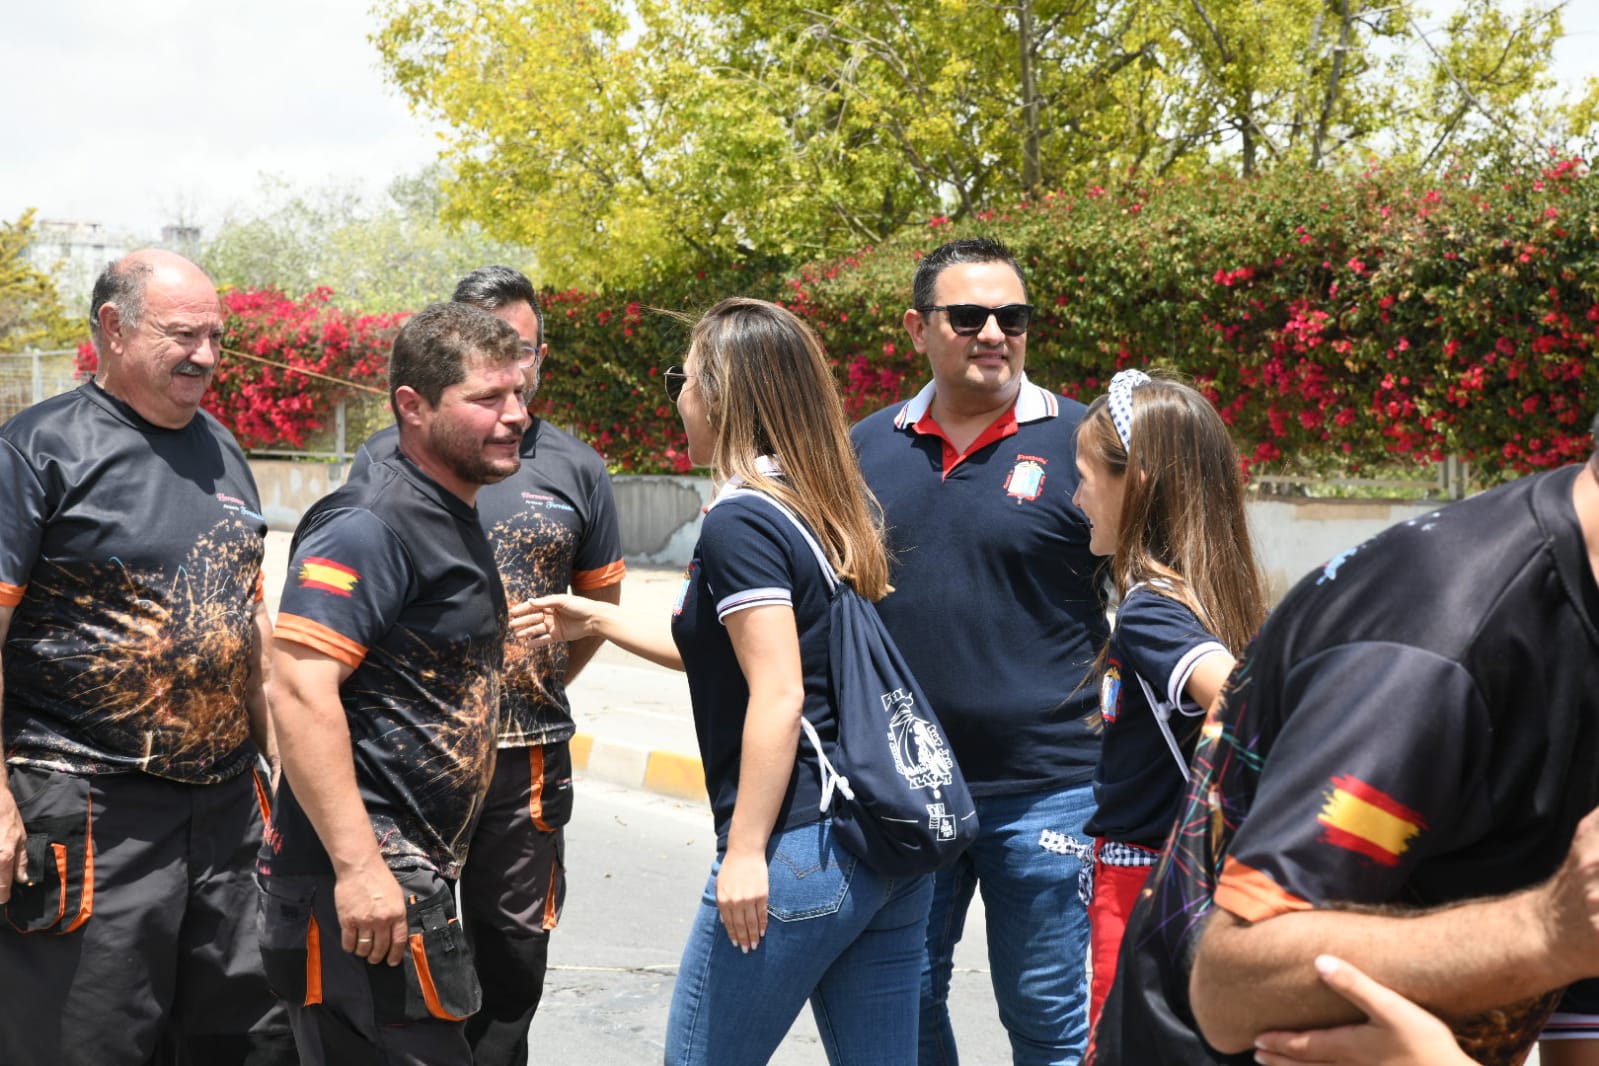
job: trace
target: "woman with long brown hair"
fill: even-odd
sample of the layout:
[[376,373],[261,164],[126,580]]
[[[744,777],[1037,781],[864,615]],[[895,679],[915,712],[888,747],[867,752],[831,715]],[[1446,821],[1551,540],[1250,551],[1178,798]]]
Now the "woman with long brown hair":
[[730,298],[714,306],[695,326],[684,366],[667,371],[666,386],[684,424],[691,461],[712,468],[726,489],[708,509],[670,628],[594,600],[551,596],[513,609],[520,630],[566,640],[597,634],[660,664],[685,669],[717,833],[717,856],[684,953],[668,1021],[667,1063],[735,1066],[767,1062],[808,998],[830,1063],[891,1064],[915,1061],[919,983],[931,878],[882,878],[836,842],[822,802],[817,752],[800,740],[803,717],[826,746],[837,736],[837,715],[829,696],[829,586],[800,530],[762,495],[783,504],[806,525],[839,576],[871,601],[886,595],[888,567],[876,505],[859,473],[832,373],[815,335],[791,312],[764,301]]

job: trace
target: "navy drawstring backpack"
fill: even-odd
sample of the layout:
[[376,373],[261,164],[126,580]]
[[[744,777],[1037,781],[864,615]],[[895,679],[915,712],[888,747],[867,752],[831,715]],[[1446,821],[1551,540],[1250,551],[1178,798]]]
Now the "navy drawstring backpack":
[[872,604],[841,579],[804,522],[780,501],[754,490],[734,488],[731,492],[759,497],[779,510],[792,523],[815,556],[829,589],[829,677],[839,736],[829,753],[811,722],[801,717],[803,734],[817,753],[821,776],[821,812],[831,815],[839,842],[880,875],[895,877],[922,875],[950,865],[977,838],[978,822],[974,801],[932,709]]

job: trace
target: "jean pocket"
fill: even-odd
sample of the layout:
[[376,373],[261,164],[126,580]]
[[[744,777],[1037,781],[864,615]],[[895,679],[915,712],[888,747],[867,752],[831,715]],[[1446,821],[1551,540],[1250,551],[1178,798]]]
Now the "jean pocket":
[[858,865],[858,858],[833,844],[830,822],[823,821],[785,831],[778,837],[768,862],[768,914],[783,923],[833,915],[842,907]]
[[[462,1021],[481,1008],[482,991],[476,975],[473,957],[456,914],[452,888],[446,883],[429,897],[407,896],[408,945],[399,970],[377,966],[371,976],[377,1022],[388,1024],[429,1020]],[[403,974],[403,983],[393,978]]]
[[29,881],[14,883],[11,898],[0,910],[8,927],[23,933],[53,932],[59,935],[75,931],[91,918],[94,899],[94,853],[92,831],[92,801],[88,779],[77,775],[33,772],[19,768],[13,771],[11,785],[27,833],[25,844]]
[[321,931],[314,912],[315,882],[309,879],[271,876],[258,878],[258,934],[263,966],[269,986],[277,997],[291,1004],[310,1006],[322,1003]]

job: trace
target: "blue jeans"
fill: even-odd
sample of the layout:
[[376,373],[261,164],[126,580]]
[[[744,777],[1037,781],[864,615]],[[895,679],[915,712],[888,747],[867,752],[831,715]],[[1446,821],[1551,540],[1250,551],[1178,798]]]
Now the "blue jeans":
[[910,1065],[915,1059],[919,974],[924,953],[926,918],[932,890],[931,876],[891,879],[877,875],[834,841],[830,819],[774,834],[768,849],[769,928],[759,947],[746,955],[732,945],[720,922],[714,889],[722,857],[715,862],[685,947],[668,1019],[665,1062],[670,1066],[752,1066],[768,1062],[808,998],[830,1063],[866,1066]]
[[1091,851],[1082,827],[1094,809],[1091,784],[1065,790],[978,798],[976,802],[980,828],[978,839],[954,866],[934,874],[934,895],[927,933],[927,960],[921,980],[920,1066],[955,1066],[958,1058],[947,1005],[954,949],[961,937],[974,889],[981,885],[986,921],[990,970],[1000,1018],[1009,1035],[1015,1066],[1076,1066],[1088,1036],[1086,960],[1089,938],[1086,908],[1079,894],[1079,873]]

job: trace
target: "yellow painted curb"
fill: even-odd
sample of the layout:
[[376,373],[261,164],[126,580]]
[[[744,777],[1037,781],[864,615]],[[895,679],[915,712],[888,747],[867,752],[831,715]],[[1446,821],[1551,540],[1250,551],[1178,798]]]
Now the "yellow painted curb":
[[574,770],[587,770],[593,743],[593,737],[589,735],[580,733],[573,736],[569,742],[569,750]]
[[705,803],[708,799],[701,759],[674,753],[657,751],[650,753],[645,770],[643,786],[646,790],[662,794]]

